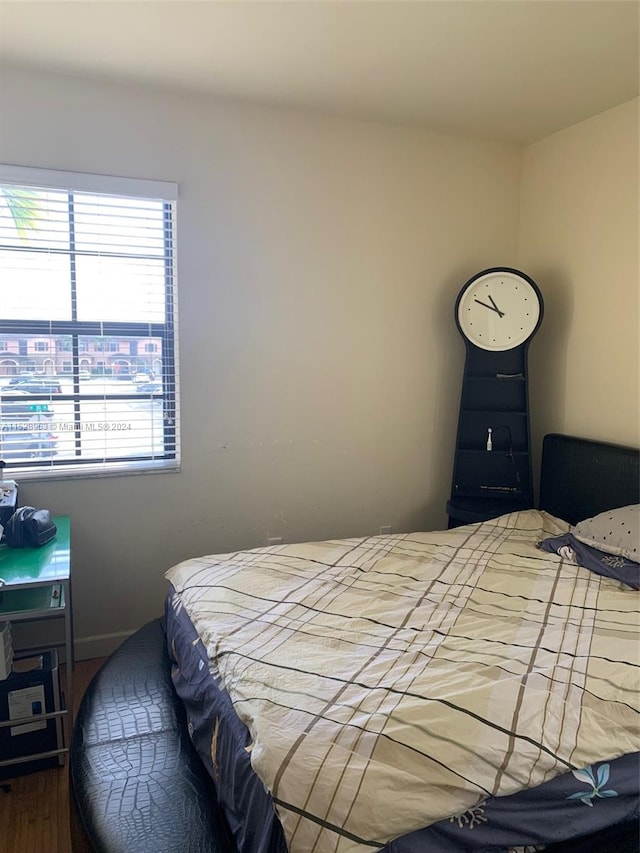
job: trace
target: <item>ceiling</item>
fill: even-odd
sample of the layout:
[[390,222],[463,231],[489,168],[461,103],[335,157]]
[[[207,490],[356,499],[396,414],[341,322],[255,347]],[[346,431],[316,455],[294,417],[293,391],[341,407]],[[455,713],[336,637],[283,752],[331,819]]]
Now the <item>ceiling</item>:
[[329,0],[66,0],[0,0],[0,62],[5,66],[41,68],[85,76],[158,84],[260,103],[297,107],[379,121],[399,122],[490,139],[527,144],[639,95],[639,3],[634,0]]

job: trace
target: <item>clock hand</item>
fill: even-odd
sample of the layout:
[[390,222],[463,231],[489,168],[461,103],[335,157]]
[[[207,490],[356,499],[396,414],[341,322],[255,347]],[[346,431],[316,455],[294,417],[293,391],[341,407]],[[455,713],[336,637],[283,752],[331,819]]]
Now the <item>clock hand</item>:
[[487,295],[494,308],[500,316],[500,317],[504,317],[504,312],[501,312],[498,308],[491,295]]
[[500,317],[504,316],[504,313],[502,312],[494,305],[493,306],[474,298],[474,301],[479,304],[486,308],[499,314]]

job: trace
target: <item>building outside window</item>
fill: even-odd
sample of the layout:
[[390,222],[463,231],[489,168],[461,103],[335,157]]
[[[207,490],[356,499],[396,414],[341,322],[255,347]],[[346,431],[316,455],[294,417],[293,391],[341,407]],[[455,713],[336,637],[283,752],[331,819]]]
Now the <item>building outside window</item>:
[[[177,351],[175,300],[175,226],[176,186],[169,183],[0,166],[0,277],[3,282],[3,297],[0,303],[0,455],[21,479],[46,472],[48,476],[176,469],[179,463],[179,398],[176,369]],[[17,424],[7,402],[23,384],[21,399],[33,405],[34,416]],[[136,377],[153,376],[153,383],[135,383]]]

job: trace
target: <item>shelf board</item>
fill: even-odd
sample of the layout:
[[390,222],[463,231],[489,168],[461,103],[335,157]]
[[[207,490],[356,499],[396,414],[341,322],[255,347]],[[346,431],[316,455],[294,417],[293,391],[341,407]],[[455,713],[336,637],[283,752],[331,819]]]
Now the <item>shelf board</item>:
[[[60,756],[69,753],[69,747],[61,747],[57,749],[44,752],[32,753],[7,760],[0,761],[0,767],[4,768],[13,765],[35,761],[52,757]],[[33,721],[33,717],[29,719]]]
[[480,446],[475,448],[467,447],[459,447],[456,453],[477,454],[500,456],[510,455],[519,456],[529,456],[529,453],[525,450],[518,450],[514,449],[510,451],[506,448],[500,448],[496,449],[495,447],[490,451],[487,450],[485,446]]
[[520,409],[505,409],[499,408],[484,409],[464,407],[461,410],[461,414],[486,415],[496,416],[500,415],[511,416],[516,416],[523,417],[527,415],[526,410]]
[[515,511],[528,509],[533,506],[526,496],[520,495],[509,498],[503,496],[489,498],[484,496],[466,497],[457,495],[449,500],[447,504],[447,512],[450,517],[466,523],[472,523],[492,518]]
[[[0,720],[0,728],[5,728],[23,725],[31,725],[35,722],[40,722],[65,717],[69,712],[67,708],[62,709],[45,713],[39,714],[35,717],[34,715],[24,717]],[[11,759],[6,763],[13,763],[16,759]]]
[[65,607],[64,595],[61,584],[42,584],[36,587],[29,587],[21,589],[6,589],[0,590],[0,617],[4,620],[10,621],[22,617],[37,617],[53,615],[64,611]]
[[497,486],[484,489],[472,488],[457,490],[451,499],[454,503],[467,500],[475,502],[480,501],[504,501],[512,503],[515,502],[528,502],[528,496],[521,490],[516,490],[510,491],[511,487],[501,487]]
[[473,381],[479,380],[480,381],[513,382],[526,382],[524,375],[516,375],[512,376],[504,375],[501,376],[492,374],[490,375],[467,375],[466,379]]

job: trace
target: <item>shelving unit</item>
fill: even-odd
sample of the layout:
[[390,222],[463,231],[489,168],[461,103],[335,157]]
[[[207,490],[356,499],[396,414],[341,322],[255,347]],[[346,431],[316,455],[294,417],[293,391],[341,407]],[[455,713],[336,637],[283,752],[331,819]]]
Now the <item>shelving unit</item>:
[[[28,548],[14,549],[4,545],[0,546],[0,622],[33,622],[52,619],[64,619],[64,641],[43,643],[33,646],[23,646],[13,651],[21,656],[41,654],[49,649],[65,647],[66,678],[65,707],[42,714],[37,717],[38,721],[63,718],[64,726],[64,742],[61,748],[0,760],[0,769],[12,765],[67,754],[70,745],[73,678],[73,624],[71,604],[71,573],[70,518],[65,516],[54,517],[57,528],[56,539],[41,548]],[[34,722],[34,716],[0,721],[0,728],[17,726]]]
[[[533,507],[532,469],[531,465],[526,346],[509,351],[496,352],[484,350],[467,343],[467,357],[463,379],[451,494],[447,506],[450,527],[489,519],[505,513]],[[490,428],[492,449],[486,449]]]

